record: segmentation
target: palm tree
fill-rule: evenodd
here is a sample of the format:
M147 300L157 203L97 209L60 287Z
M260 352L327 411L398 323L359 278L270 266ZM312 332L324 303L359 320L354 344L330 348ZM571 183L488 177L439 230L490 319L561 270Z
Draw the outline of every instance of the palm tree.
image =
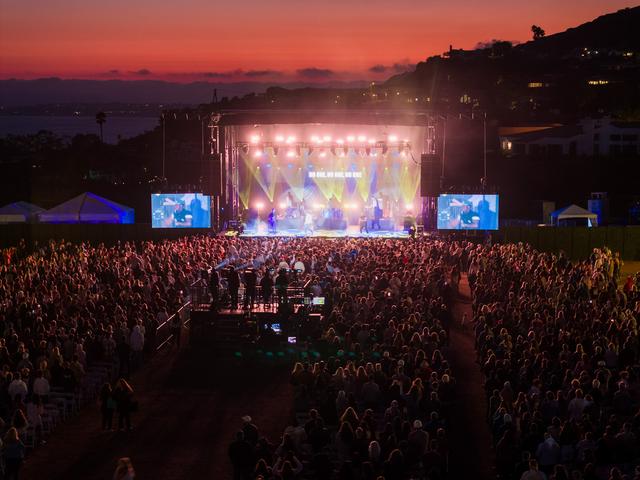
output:
M96 121L100 128L100 137L102 143L103 141L103 125L106 121L106 115L105 113L101 111L96 114Z

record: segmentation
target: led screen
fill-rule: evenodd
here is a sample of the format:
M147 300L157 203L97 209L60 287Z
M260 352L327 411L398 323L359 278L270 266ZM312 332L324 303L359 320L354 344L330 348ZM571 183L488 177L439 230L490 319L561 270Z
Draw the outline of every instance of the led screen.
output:
M499 196L494 194L443 194L438 197L437 228L444 230L497 230L499 226Z
M210 228L211 224L210 205L210 197L199 193L163 193L161 194L151 194L152 228Z

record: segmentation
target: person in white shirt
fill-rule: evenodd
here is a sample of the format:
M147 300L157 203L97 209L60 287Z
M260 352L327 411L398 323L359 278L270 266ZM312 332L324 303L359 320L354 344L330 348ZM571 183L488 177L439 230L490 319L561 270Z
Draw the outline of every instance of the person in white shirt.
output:
M37 377L33 383L33 393L44 401L48 396L50 392L50 385L48 381L44 376L43 372L39 369L37 372Z
M136 324L133 328L132 332L130 336L129 343L131 348L132 360L132 369L136 369L140 364L142 360L144 345L145 340L144 335L140 326Z
M11 399L15 399L18 395L23 402L28 393L28 388L25 382L21 378L20 373L16 373L14 380L10 384L8 388L8 392Z

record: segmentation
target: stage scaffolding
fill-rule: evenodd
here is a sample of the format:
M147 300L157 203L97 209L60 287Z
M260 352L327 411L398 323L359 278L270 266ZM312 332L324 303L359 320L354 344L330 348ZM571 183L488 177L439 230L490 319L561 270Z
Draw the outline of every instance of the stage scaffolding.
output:
M438 161L442 162L440 147L438 140L442 135L444 127L442 116L430 111L368 111L356 110L352 112L291 110L283 111L231 111L211 113L209 123L210 135L209 139L211 160L219 162L220 182L218 191L214 187L212 203L213 226L220 231L236 225L240 218L241 210L239 176L240 150L247 144L246 139L239 137L238 127L250 125L254 126L280 124L313 124L320 125L351 124L344 121L344 117L357 117L353 124L387 125L392 126L419 126L424 128L424 141L422 145L412 145L412 161L420 165L423 154L438 155ZM421 199L421 210L418 223L426 230L435 230L436 204L437 196L423 197ZM438 184L443 185L441 177Z

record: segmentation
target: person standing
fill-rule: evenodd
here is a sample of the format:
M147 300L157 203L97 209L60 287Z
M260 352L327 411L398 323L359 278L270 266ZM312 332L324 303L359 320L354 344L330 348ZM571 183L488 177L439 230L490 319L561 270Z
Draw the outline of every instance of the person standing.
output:
M236 437L229 447L228 452L234 471L234 480L243 480L251 478L250 475L255 464L254 459L253 447L245 440L243 431L241 430L236 433Z
M231 304L230 308L233 310L237 309L238 305L238 293L240 285L240 280L238 272L233 267L229 267L228 276L228 284L229 292L231 299Z
M279 303L282 304L288 302L287 294L287 290L289 282L286 270L282 268L276 278L275 285Z
M132 362L132 370L136 370L141 365L143 357L143 352L145 341L144 335L142 330L141 325L137 324L133 328L130 337L131 356Z
M174 340L176 346L179 350L181 344L182 322L179 314L174 314L170 321L171 334Z
M128 457L124 457L119 459L113 476L113 480L133 480L135 477L135 471L131 461Z
M248 268L244 273L245 288L244 303L244 308L247 309L249 308L252 310L256 299L256 292L257 274L253 268Z
M209 274L209 289L211 297L211 309L216 311L218 302L219 294L219 276L217 271L214 266Z
M113 393L111 385L109 383L105 383L102 388L100 394L100 406L102 421L102 426L103 430L111 430L113 426L113 416L116 405L116 403L113 397Z
M2 450L5 466L5 480L18 480L19 476L19 472L24 460L25 452L26 448L20 439L16 428L12 427L7 432L4 438L4 442Z
M133 389L124 378L120 378L113 393L113 396L116 403L116 409L118 413L118 425L120 430L123 431L124 429L131 430L131 413L135 408L133 396Z
M269 270L267 269L264 274L260 282L261 289L262 293L262 300L264 305L267 305L271 303L272 292L274 283Z

